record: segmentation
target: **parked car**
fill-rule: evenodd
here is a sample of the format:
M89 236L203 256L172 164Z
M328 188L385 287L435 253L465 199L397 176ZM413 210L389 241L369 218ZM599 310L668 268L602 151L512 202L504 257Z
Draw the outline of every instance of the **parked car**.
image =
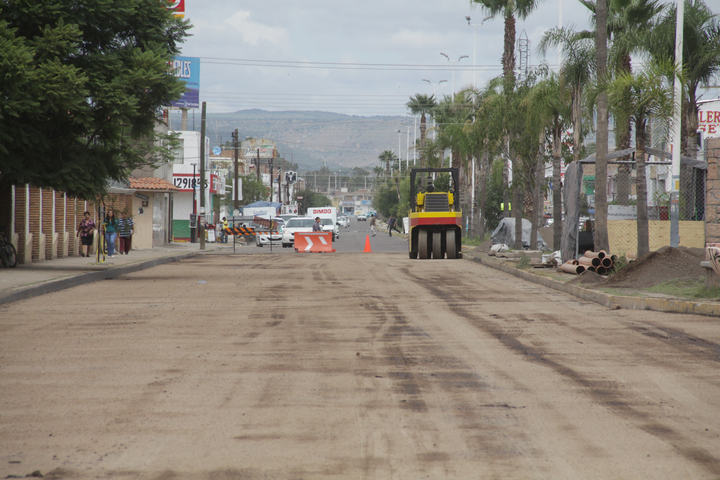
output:
M358 221L365 221L367 220L367 216L365 213L361 212L356 212L356 216Z
M310 217L295 217L289 219L284 226L282 234L282 245L284 248L293 247L294 243L294 234L297 232L312 232L314 219Z

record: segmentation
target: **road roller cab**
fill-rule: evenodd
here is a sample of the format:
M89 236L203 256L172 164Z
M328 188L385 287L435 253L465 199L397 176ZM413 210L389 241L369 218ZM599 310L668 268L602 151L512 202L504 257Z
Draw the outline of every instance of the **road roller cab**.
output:
M458 187L459 183L459 173L457 168L421 168L411 170L410 177L410 187L411 209L409 213L410 226L409 245L409 255L411 259L446 258L453 259L461 257L461 231L462 213L459 207ZM451 178L449 191L439 192L435 190L432 174L449 173ZM416 187L416 178L418 174L427 174L426 187Z

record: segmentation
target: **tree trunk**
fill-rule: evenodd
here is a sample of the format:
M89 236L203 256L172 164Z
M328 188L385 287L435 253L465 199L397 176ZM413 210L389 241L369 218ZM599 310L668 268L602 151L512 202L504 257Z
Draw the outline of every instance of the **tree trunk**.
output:
M561 141L561 130L558 125L553 128L553 252L560 249L562 233L562 192L561 169L562 163L561 150L562 146Z
M486 211L487 177L490 173L488 154L485 150L482 155L480 174L480 215L478 228L480 241L483 242L485 239L485 221L486 217L485 212Z
M422 114L420 122L420 167L425 169L426 163L426 154L425 150L426 132L426 118L425 114Z
M510 195L508 190L509 176L509 158L503 158L503 170L502 174L503 188L503 218L508 218L510 215Z
M539 142L538 153L535 166L535 173L533 197L533 205L532 224L530 240L530 249L535 249L537 245L538 235L538 231L542 224L544 205L542 198L542 189L544 181L544 129L540 132L538 140Z
M573 127L573 157L574 161L579 161L581 154L582 107L582 85L576 85L572 87L572 105ZM544 146L544 136L540 141Z
M596 157L595 190L595 231L594 242L596 251L602 250L609 251L609 244L607 222L607 155L608 133L608 104L607 93L603 92L598 95L597 106ZM596 49L596 60L597 76L603 82L607 75L607 0L596 0L596 29L595 33Z
M638 243L637 254L638 259L649 252L648 210L647 209L647 189L645 159L645 121L641 119L637 122L636 143L636 159L637 171L636 182L637 204L637 239Z
M515 219L515 243L514 248L517 250L523 250L522 239L522 230L523 208L524 203L523 199L524 195L524 191L522 187L522 183L519 178L519 175L515 174L513 177L513 215ZM517 159L515 161L519 163Z
M693 88L689 87L689 102L683 97L682 114L682 135L683 155L696 159L698 152L697 146L698 110ZM680 220L686 220L694 218L696 195L693 167L681 164L680 169Z

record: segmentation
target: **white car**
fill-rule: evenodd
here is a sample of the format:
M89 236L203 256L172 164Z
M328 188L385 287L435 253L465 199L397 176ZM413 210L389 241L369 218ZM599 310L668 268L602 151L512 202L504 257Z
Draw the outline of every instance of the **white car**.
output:
M339 240L339 229L337 225L333 224L332 219L328 218L320 218L320 222L324 231L329 231L333 233L332 241Z
M276 245L282 243L282 232L279 228L280 231L275 234L271 234L268 232L256 232L255 238L256 240L256 246L260 247L271 244L271 243Z
M350 224L350 220L348 216L344 215L338 215L337 220L338 225L343 227L348 228Z
M312 232L315 221L310 217L295 217L288 220L283 228L282 239L282 245L284 248L293 247L294 243L294 234L297 232Z

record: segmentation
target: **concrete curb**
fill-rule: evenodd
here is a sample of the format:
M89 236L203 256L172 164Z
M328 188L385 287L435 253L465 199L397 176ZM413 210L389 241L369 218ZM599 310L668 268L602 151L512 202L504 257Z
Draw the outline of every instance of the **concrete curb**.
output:
M28 299L38 296L102 280L115 278L124 274L135 272L198 255L201 252L190 252L184 254L168 256L121 266L110 268L106 270L91 272L57 280L51 280L35 286L31 286L15 292L0 297L0 305Z
M608 308L619 308L656 311L674 313L681 313L720 317L720 305L679 300L663 299L643 297L633 297L607 294L602 292L586 289L575 285L571 285L548 278L539 276L504 264L472 255L465 254L464 258L538 284L566 293L570 294L587 301L592 301Z

